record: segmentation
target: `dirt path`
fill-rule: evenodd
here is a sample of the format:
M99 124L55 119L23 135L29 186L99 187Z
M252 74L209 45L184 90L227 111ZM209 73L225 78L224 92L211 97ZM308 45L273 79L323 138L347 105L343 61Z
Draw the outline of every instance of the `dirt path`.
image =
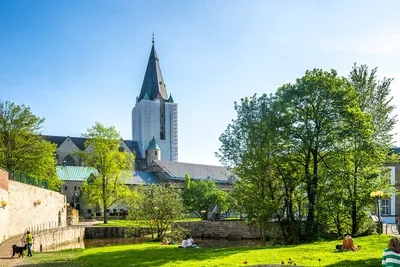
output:
M0 267L9 267L22 265L24 263L24 259L22 257L18 258L18 256L14 256L14 258L11 258L12 254L12 245L16 244L20 244L19 243L21 236L19 235L10 238L4 242L0 245ZM25 252L25 257L27 254L27 252Z

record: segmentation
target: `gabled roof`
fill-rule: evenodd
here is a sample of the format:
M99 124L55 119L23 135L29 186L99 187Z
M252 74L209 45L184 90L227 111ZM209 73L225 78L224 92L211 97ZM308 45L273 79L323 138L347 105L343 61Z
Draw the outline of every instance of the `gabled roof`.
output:
M57 144L57 148L58 147L69 137L79 149L84 150L84 144L86 140L86 138L79 137L61 136L57 136L43 135L44 138L49 142Z
M156 140L154 136L153 138L150 142L147 148L147 150L160 150L160 149L159 145L158 145Z
M90 167L78 166L56 166L56 172L59 178L63 181L83 181L87 179L92 173L97 175L98 171L94 168Z
M168 97L165 84L162 75L158 57L155 48L154 43L154 39L153 41L152 48L150 54L142 86L140 94L138 100L140 101L143 99L155 100L159 95L165 100L168 100Z
M134 172L132 177L126 178L126 184L133 185L141 184L143 185L150 184L154 184L158 183L157 180L156 176L152 173L146 172L141 172L135 171L137 172Z
M226 183L233 183L233 176L231 172L227 168L222 166L204 165L200 164L186 163L171 161L163 161L156 160L152 161L161 169L169 175L171 179L176 179L180 180L184 179L187 172L193 180L214 180L215 182Z
M69 137L79 149L83 150L85 149L84 144L87 139L82 137L78 137L60 136L55 136L43 135L44 138L48 141L52 143L55 143L58 147ZM136 158L141 158L140 152L139 149L138 142L133 140L122 140L129 148L133 153L134 151Z

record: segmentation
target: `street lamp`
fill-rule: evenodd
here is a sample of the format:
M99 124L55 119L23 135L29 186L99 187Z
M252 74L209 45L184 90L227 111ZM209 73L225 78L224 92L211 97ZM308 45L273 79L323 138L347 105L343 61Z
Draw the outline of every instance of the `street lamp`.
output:
M371 198L377 197L375 198L377 198L378 216L378 233L381 234L382 232L381 223L380 208L380 201L383 196L384 196L384 192L379 190L375 191L370 193Z

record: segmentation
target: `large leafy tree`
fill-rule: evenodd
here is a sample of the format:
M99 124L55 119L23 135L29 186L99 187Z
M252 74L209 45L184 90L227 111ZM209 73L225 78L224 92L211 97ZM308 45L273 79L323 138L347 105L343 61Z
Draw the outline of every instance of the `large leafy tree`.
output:
M286 84L279 88L275 95L246 98L239 104L235 103L237 118L231 122L220 138L222 144L219 153L222 163L228 166L239 176L240 180L236 185L234 194L239 204L249 214L249 219L258 222L263 231L272 219L279 221L284 236L294 236L293 230L306 219L305 227L307 234L304 238L314 239L321 233L336 229L338 234L350 230L355 234L360 233L367 218L367 211L371 205L369 193L379 188L390 192L392 185L388 184L382 170L391 140L391 131L396 120L390 114L394 108L390 103L390 78L380 82L376 80L375 68L370 74L365 66L355 66L349 78L340 77L334 70L328 72L317 69L308 72L292 84ZM351 225L349 230L346 225Z
M44 139L40 134L40 132L44 119L36 116L31 112L30 108L23 105L17 105L10 102L0 102L0 166L9 171L15 171L48 181L49 189L58 190L61 183L55 172L55 157L56 145L52 144Z
M226 210L229 204L228 198L228 194L224 191L218 190L214 181L207 181L203 180L199 181L191 181L188 173L185 178L185 187L182 194L183 202L185 207L189 213L195 213L196 215L204 220L207 220L207 212L212 205L218 205L221 210Z
M114 204L123 200L129 195L130 190L126 183L126 179L132 176L134 160L134 155L125 151L119 151L121 138L118 131L112 126L108 128L97 122L92 128L88 129L87 133L82 135L88 139L85 143L85 150L80 153L81 158L83 159L86 165L97 169L98 173L85 182L82 188L84 198L88 204L92 206L99 205L103 208L104 223L107 223L107 209Z
M160 184L161 185L138 186L128 203L129 211L128 219L137 220L141 220L145 222L151 230L152 234L155 230L157 234L157 239L162 240L170 229L173 222L182 218L184 209L180 193L174 186L170 185Z

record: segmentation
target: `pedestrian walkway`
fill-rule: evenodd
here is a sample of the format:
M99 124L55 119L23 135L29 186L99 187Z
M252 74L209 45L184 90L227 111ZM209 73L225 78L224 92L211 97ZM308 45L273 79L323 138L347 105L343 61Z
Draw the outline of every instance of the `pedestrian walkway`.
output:
M20 244L21 235L19 235L10 238L1 244L0 245L0 267L8 267L19 266L23 264L24 263L24 259L22 257L18 258L17 254L14 258L11 258L12 254L12 245L16 244ZM25 257L27 254L27 252L25 252Z

